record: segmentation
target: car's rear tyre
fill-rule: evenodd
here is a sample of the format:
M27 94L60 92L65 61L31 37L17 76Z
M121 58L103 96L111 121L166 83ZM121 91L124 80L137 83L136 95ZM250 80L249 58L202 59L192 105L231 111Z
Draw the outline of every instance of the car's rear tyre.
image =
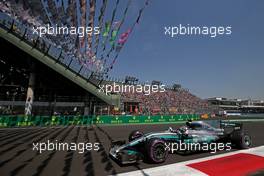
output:
M147 148L146 146L147 152L147 156L148 160L153 163L160 163L164 162L167 158L168 154L168 150L166 150L166 146L164 141L160 139L151 139L147 144Z
M144 135L143 132L136 130L135 130L131 132L128 139L129 141L130 142L134 140L143 136Z
M241 149L246 149L250 148L251 144L252 144L251 137L243 132L239 131L234 132L231 136L231 140L232 144L234 144L236 148Z

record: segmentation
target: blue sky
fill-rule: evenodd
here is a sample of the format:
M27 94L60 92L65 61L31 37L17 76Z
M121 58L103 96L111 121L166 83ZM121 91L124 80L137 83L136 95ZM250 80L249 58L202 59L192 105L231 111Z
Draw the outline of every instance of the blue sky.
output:
M144 81L160 80L166 84L180 83L184 87L190 89L191 92L203 98L212 97L247 98L260 99L264 99L264 9L264 1L260 0L235 0L231 1L227 0L216 1L208 0L151 0L151 2L144 12L143 17L139 25L134 30L125 46L122 50L111 74L112 76L122 78L127 75L135 76ZM232 26L232 35L213 38L207 37L185 36L170 38L164 34L164 26L177 26L178 24L200 26Z

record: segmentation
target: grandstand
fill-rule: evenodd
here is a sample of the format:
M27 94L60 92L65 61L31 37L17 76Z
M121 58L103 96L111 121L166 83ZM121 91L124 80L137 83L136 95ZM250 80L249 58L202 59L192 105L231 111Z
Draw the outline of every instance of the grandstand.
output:
M254 100L248 99L244 100L240 99L231 99L219 97L215 97L213 98L208 98L207 100L210 105L211 106L218 110L218 112L215 112L216 114L223 115L223 114L230 115L252 114L263 114L264 112L264 101L262 100Z
M56 112L55 105L60 109L60 105L67 108L71 107L75 108L81 106L87 109L83 114L90 114L97 105L101 104L113 106L119 106L119 96L115 95L107 95L98 91L98 83L100 82L93 79L93 73L80 65L77 60L68 57L66 53L52 44L37 36L32 35L32 32L27 28L3 13L0 14L1 24L0 32L1 40L1 47L4 52L1 61L2 74L1 88L1 100L7 100L5 101L1 101L2 110L6 106L10 108L16 106L21 107L15 110L12 110L12 113L22 113L28 95L26 95L28 87L33 87L37 89L34 90L34 106L39 106L33 113L47 114L46 109L55 109L52 111ZM76 100L76 102L65 103L66 102ZM45 112L39 112L41 109L45 109ZM68 83L68 81L74 83L73 85ZM28 83L33 79L35 82ZM20 74L22 70L25 74ZM57 84L52 88L52 84ZM3 110L3 112L7 112L9 110ZM37 80L41 78L41 82ZM85 99L89 99L87 103ZM9 76L16 80L7 77ZM9 90L11 86L13 89Z
M135 94L127 93L122 93L122 101L125 105L125 109L128 114L127 109L131 113L139 111L139 113L156 115L154 114L196 114L207 113L210 111L210 107L208 106L207 102L190 93L190 92L185 89L179 89L175 90L167 88L165 92L161 92L153 93L149 96L147 96L141 93L133 93Z
M89 69L83 66L76 57L69 54L66 49L60 46L59 39L53 40L33 34L32 30L23 19L7 9L5 12L0 12L0 38L2 55L0 59L1 74L0 91L0 114L7 114L49 115L79 115L108 114L112 113L119 114L145 114L149 115L160 114L199 114L212 112L207 102L190 93L187 89L181 88L181 85L176 84L170 87L167 87L165 92L159 92L146 96L142 93L135 93L107 94L99 91L99 85L116 83L121 84L141 84L138 79L132 76L128 76L123 80L111 79ZM34 17L28 17L33 24L39 23ZM151 84L161 84L161 81L154 80ZM39 8L36 3L35 12Z

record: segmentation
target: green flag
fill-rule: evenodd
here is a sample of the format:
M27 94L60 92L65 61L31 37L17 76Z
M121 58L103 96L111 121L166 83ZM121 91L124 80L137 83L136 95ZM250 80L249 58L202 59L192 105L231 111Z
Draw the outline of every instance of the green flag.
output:
M109 33L110 29L110 24L111 26L110 22L106 22L105 25L105 29L103 33L103 37L107 37Z
M113 46L115 43L116 38L117 36L118 30L113 30L111 34L110 44Z

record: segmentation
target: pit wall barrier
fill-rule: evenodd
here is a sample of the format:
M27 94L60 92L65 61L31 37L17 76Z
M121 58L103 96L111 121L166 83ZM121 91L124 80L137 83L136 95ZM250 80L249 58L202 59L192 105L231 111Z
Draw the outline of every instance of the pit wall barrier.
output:
M58 126L79 125L83 125L102 124L106 125L125 124L144 124L167 123L172 123L184 121L191 119L194 120L199 120L201 115L193 114L183 114L181 115L165 115L143 116L127 116L123 115L119 116L110 116L106 115L98 116L28 116L20 115L16 116L12 115L0 116L0 127L16 127L37 126Z

